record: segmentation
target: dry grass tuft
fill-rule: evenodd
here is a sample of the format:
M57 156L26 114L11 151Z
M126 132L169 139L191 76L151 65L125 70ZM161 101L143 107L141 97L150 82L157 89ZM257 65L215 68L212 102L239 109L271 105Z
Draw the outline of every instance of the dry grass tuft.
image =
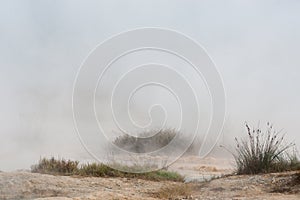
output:
M79 163L78 161L74 161L62 159L56 159L53 157L49 159L45 158L42 158L40 159L38 164L31 167L31 171L34 172L50 174L54 175L61 174L68 175L72 175L76 173L78 173L78 167Z
M181 184L179 185L175 185L161 188L161 189L156 192L152 193L152 195L154 198L165 199L180 199L184 198L185 199L189 199L191 196L192 190L192 186L188 184Z

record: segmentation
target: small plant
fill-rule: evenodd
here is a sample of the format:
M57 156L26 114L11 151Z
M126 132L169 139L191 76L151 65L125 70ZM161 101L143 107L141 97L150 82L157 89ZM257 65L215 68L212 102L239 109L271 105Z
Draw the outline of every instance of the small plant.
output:
M139 166L135 165L131 166L127 166L118 164L118 168L126 170L127 172L117 170L106 165L102 163L95 163L81 164L80 166L78 161L74 161L61 159L56 159L53 157L49 159L45 158L42 158L37 165L33 165L31 171L34 173L39 173L55 175L62 175L69 176L73 175L78 176L104 177L117 177L134 178L138 178L147 180L158 181L165 181L163 180L183 182L184 178L179 174L175 172L172 172L164 170L160 170L142 173L129 173L135 171L136 169L140 169L148 166Z
M285 171L292 170L299 168L299 161L297 158L296 154L291 155L288 150L296 144L291 143L285 144L284 139L284 135L281 135L280 132L276 132L273 127L269 122L267 125L267 130L264 134L260 128L255 129L246 124L246 126L248 137L246 140L239 140L235 137L236 145L236 153L233 153L236 162L238 174L253 174Z

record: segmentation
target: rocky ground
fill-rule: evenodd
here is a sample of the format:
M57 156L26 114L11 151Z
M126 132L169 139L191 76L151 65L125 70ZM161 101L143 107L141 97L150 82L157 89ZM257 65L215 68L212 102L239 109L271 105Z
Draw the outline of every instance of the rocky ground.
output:
M24 171L12 172L0 172L0 199L72 199L76 200L91 199L152 199L170 198L173 199L300 199L300 185L289 184L294 178L295 172L249 176L223 175L231 170L226 168L225 162L219 167L212 165L213 160L203 160L197 164L191 164L184 167L183 163L190 159L194 160L197 158L184 158L181 163L175 164L169 168L188 174L187 183L171 182L167 181L161 182L149 181L137 179L119 178L70 177L62 176L56 176L41 174L37 174ZM202 183L201 181L206 181L201 179L203 174L209 176L213 179ZM222 175L222 178L213 178Z

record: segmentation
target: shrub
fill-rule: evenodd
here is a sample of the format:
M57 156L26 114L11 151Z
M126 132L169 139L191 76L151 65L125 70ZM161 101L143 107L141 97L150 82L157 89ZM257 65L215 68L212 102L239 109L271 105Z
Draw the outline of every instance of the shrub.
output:
M125 150L138 153L144 153L154 151L164 147L165 146L175 137L177 132L175 130L171 129L166 129L168 130L161 130L156 132L156 130L145 132L139 134L139 137L135 137L127 134L119 136L114 140L114 144ZM154 135L150 137L146 137L150 135Z
M246 124L246 127L248 136L247 140L239 140L235 137L236 143L236 153L233 153L236 162L238 174L253 174L274 172L278 172L297 169L299 166L299 161L295 153L293 155L289 153L289 149L295 145L292 143L284 144L284 135L281 135L280 132L276 132L273 127L269 122L267 125L267 130L264 134L260 128L255 129Z
M139 153L143 153L152 152L156 150L158 150L164 147L170 143L176 135L176 134L180 134L174 129L163 129L163 130L156 131L158 130L153 130L145 132L138 134L139 137L135 137L127 134L122 135L116 138L113 142L114 144L123 149L132 152ZM189 148L186 153L196 153L197 149L195 143L193 143ZM183 138L183 140L187 140L189 138ZM154 135L149 137L148 138L149 135Z
M137 168L140 169L148 166L136 166L138 165L131 166L127 166L118 164L118 169L124 169L129 172L120 171L110 167L102 163L95 163L81 164L80 166L78 161L74 161L61 159L56 159L53 157L49 159L45 158L40 159L39 163L37 165L33 165L31 171L34 173L39 173L55 175L64 175L68 176L73 175L81 176L104 177L116 177L137 178L155 181L169 180L170 181L178 181L183 182L184 178L179 174L175 172L172 172L164 170L160 170L142 173L129 173L134 172Z

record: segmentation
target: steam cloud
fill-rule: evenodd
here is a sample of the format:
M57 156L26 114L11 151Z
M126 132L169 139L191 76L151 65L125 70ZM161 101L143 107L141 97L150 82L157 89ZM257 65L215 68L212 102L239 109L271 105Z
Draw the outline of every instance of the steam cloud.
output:
M205 47L216 64L223 79L227 97L227 119L223 133L222 143L230 145L234 137L243 133L244 120L255 126L260 120L262 125L269 120L279 129L284 128L288 140L295 140L296 144L300 145L298 122L300 118L300 99L299 58L300 34L299 17L300 2L296 1L285 2L259 1L243 2L233 1L229 2L213 1L202 2L190 1L137 1L109 1L105 2L95 1L84 2L66 1L15 1L1 2L0 11L0 107L1 111L0 144L0 170L11 170L30 167L40 156L49 155L78 159L84 159L89 157L81 145L75 133L72 116L71 99L73 82L79 66L90 51L98 44L112 35L128 29L147 26L165 27L180 31L192 37ZM138 113L139 105L135 105Z

